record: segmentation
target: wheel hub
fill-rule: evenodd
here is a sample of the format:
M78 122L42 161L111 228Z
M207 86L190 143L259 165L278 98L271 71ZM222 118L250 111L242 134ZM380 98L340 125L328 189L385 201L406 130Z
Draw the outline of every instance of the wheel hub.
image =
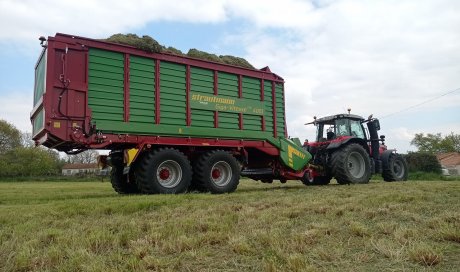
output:
M165 180L167 180L169 178L170 174L170 173L169 169L165 168L164 168L160 170L159 175L160 179Z
M221 175L221 174L219 169L216 168L212 170L212 178L214 179L218 179Z

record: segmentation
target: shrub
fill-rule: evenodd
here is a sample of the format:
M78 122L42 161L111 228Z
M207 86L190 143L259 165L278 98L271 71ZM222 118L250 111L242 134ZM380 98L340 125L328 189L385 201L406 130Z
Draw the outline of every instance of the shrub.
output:
M411 172L419 172L417 171L426 172L432 172L437 174L441 174L441 166L435 155L430 153L424 152L409 152L405 157L408 164L409 170Z

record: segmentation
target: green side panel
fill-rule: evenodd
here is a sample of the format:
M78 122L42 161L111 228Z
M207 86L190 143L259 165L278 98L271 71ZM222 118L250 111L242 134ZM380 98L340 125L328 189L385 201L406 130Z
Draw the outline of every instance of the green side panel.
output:
M130 107L129 121L132 122L148 123L153 124L155 123L155 61L151 59L134 56L130 56L130 93L129 91L130 102L129 109Z
M277 131L279 136L280 136L284 135L285 127L285 119L284 102L284 98L283 85L281 84L277 84L275 85L276 105L276 109L277 119L276 117L277 123Z
M264 112L265 120L265 127L266 131L270 132L274 132L273 125L274 125L273 120L273 109L272 100L273 102L272 95L272 86L271 81L264 81L264 94L265 114Z
M160 67L160 123L167 125L186 125L186 69L185 65L178 64L167 62L161 62Z
M238 130L239 128L239 114L237 113L219 112L219 114L218 119L219 123L218 127L224 129L233 129Z
M220 95L230 97L238 97L238 76L234 74L231 74L223 72L219 72L218 75L218 95Z
M124 58L123 54L109 51L91 48L89 51L88 88L88 104L92 111L93 123L100 125L108 121L123 121L124 109Z
M191 112L191 125L192 127L196 127L213 128L214 126L214 111L196 109L192 109Z
M41 57L35 70L35 75L34 96L34 106L36 106L38 101L39 101L43 94L45 89L46 66L47 60L47 51L45 48L44 50Z
M296 171L297 171L305 167L312 158L311 154L305 150L300 146L299 146L294 142L288 139L282 137L278 137L281 146L280 153L281 161L287 166Z
M261 96L260 90L261 88L261 82L259 79L243 76L242 80L243 98L255 100L260 100Z
M210 70L193 67L190 69L191 77L191 91L206 94L214 94L214 73Z
M262 129L262 120L261 116L251 115L244 114L243 117L243 124L244 130L261 131Z
M258 100L254 100L218 95L217 96L213 95L191 92L190 97L190 104L191 108L196 108L204 110L210 110L223 112L227 112L242 113L250 115L264 115L264 103Z
M33 130L32 135L34 135L40 131L44 126L44 109L42 108L35 116L33 120Z

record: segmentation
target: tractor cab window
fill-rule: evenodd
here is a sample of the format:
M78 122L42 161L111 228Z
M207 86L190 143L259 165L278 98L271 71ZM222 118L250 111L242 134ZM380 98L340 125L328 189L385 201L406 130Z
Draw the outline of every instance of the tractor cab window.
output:
M365 133L364 133L362 125L360 121L354 120L350 120L350 124L351 136L352 136L360 138L365 139Z
M336 132L335 132L337 136L350 136L349 120L347 119L337 119L335 123L336 123Z

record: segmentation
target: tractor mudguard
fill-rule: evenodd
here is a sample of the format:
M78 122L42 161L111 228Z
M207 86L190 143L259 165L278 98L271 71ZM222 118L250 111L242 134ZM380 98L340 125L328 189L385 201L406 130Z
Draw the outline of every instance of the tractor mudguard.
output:
M335 149L340 147L350 142L354 142L359 144L363 146L367 151L368 149L366 146L365 141L359 138L354 137L350 137L341 141L332 142L328 145L326 149L329 150Z

